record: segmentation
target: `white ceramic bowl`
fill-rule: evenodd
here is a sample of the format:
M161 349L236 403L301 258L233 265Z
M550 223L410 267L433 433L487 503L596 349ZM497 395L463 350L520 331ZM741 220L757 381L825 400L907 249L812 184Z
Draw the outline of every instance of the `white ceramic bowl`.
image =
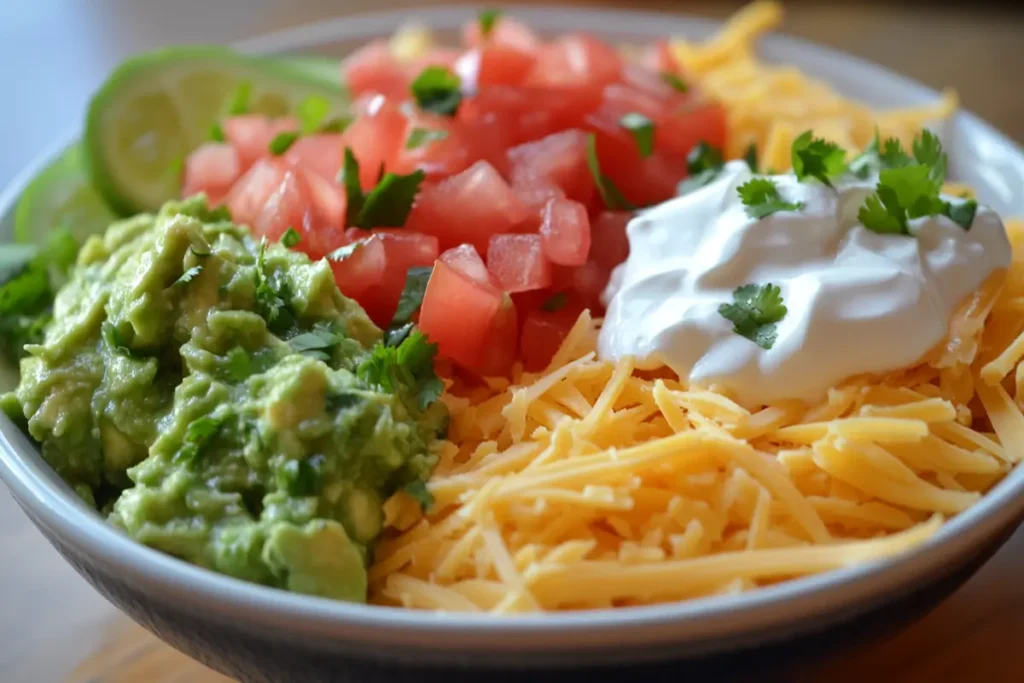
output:
M498 679L540 668L619 665L655 660L696 658L791 639L855 620L890 605L887 618L917 614L971 573L1024 519L1024 468L1018 468L971 509L954 519L923 547L887 563L858 566L739 595L642 608L506 618L439 614L334 602L256 586L200 569L130 541L85 507L42 460L34 446L5 417L0 424L0 476L31 519L66 558L105 596L167 641L213 667L244 680L267 681L450 679L453 673L485 669ZM1006 215L1024 215L1024 155L1014 143L969 113L960 113L941 130L951 155L951 175L975 187L981 199ZM898 106L933 101L939 94L879 67L827 49L781 36L768 36L761 44L765 59L796 65L853 97L880 106ZM712 33L720 25L706 20L650 13L523 8L514 13L542 31L590 31L614 41L642 42L673 33L698 38ZM404 11L339 19L244 42L240 47L257 52L313 52L341 55L369 39L388 35L410 16ZM21 175L0 198L0 235L10 237L16 200L30 178L63 148L63 144ZM451 37L460 23L475 15L473 8L435 8L415 11L417 18Z

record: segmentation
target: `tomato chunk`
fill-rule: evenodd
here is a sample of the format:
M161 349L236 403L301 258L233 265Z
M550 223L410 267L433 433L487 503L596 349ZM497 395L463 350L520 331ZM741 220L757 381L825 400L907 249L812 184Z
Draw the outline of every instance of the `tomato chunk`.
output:
M342 134L344 146L350 148L360 167L360 183L365 191L375 186L382 167L386 170L393 167L399 148L405 144L404 134L407 126L407 120L394 102L381 98L374 98L366 112L356 118Z
M383 327L388 326L393 318L410 268L429 266L438 258L439 252L438 241L436 237L408 231L404 229L374 229L372 233L374 239L380 241L383 246L385 262L378 281L372 288L361 294L358 300L374 322ZM345 234L350 242L368 238L369 233L357 228L350 228Z
M477 369L483 359L484 344L489 335L497 313L506 295L488 281L481 281L458 267L466 255L460 255L455 259L443 256L436 261L425 292L420 314L419 327L430 340L438 345L440 355L451 359L467 369ZM476 259L482 268L482 261L477 254Z
M501 16L497 20L487 36L483 36L479 21L470 21L464 26L462 35L464 44L472 48L487 44L492 44L509 46L528 53L534 53L539 47L541 42L537 34L524 24L511 17Z
M439 259L453 268L462 275L478 283L496 286L480 255L472 245L464 244L445 251Z
M186 159L182 190L182 196L186 197L201 192L205 193L211 205L219 204L241 173L241 167L237 151L229 144L207 143L194 150Z
M591 232L586 207L579 203L564 199L554 198L547 203L544 210L540 230L544 253L552 262L562 265L580 266L586 263L591 246Z
M526 85L570 89L581 97L599 97L601 88L619 77L622 66L620 57L612 47L589 35L583 34L564 35L539 50L536 64L527 77Z
M328 181L335 184L343 159L344 139L340 133L303 136L295 141L283 156L285 161L296 166L301 166L315 172Z
M329 261L337 283L343 294L359 301L364 300L366 296L380 281L383 276L386 263L386 257L383 242L380 238L372 235L361 240L358 247L346 258L340 261L334 260Z
M376 40L363 47L344 60L342 68L345 83L352 94L357 96L367 93L379 93L389 97L402 98L407 97L410 80L406 69L394 59L386 40Z
M407 174L419 169L424 171L428 178L438 179L461 172L472 162L471 151L462 131L452 123L451 118L417 110L408 112L405 127L395 153L395 160L389 169L396 173Z
M236 149L241 167L246 170L258 159L265 157L269 154L268 145L279 133L298 130L299 126L298 121L291 117L285 117L270 119L261 115L251 114L227 118L222 125L226 141Z
M520 85L532 68L536 60L535 56L530 52L525 52L512 46L497 44L488 44L467 51L455 62L454 70L460 77L463 87L470 92L476 92L479 87L498 85Z
M546 311L541 308L527 312L522 327L520 346L520 352L526 371L539 372L546 368L577 320L583 308L574 301L556 311Z
M518 347L518 318L516 306L508 294L503 294L501 303L493 319L489 330L483 341L480 359L476 365L470 369L483 377L507 376L516 358Z
M480 252L486 252L491 235L511 231L529 217L529 212L498 172L487 161L479 161L464 171L448 178L433 186L422 188L407 223L409 229L437 236L443 250L465 243L471 244Z
M491 237L487 255L487 268L494 280L504 291L512 293L543 289L550 286L552 281L552 272L551 265L543 250L541 236L534 234L499 234Z
M278 162L267 160L260 160L251 167L232 187L226 199L226 204L231 213L233 219L236 223L252 225L270 196L280 185L285 176L285 171Z
M561 189L565 196L586 205L594 198L595 185L586 161L587 133L573 129L550 135L542 139L519 145L507 151L513 187L536 186L538 181Z
M270 195L263 205L252 226L254 234L265 237L268 241L278 241L290 227L306 230L312 228L310 219L308 198L295 171L288 170L285 174L280 184Z
M609 271L626 260L629 253L629 244L626 229L628 223L632 217L632 213L620 211L607 211L599 214L592 224L591 231L592 244L591 251L591 258L604 269Z

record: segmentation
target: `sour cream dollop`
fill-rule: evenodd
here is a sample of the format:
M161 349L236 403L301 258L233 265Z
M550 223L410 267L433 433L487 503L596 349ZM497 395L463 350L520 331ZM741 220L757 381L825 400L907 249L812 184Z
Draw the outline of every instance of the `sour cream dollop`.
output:
M759 220L749 217L736 189L753 176L744 162L730 162L715 182L695 192L668 201L637 216L627 227L630 256L614 273L605 295L609 308L599 337L599 353L607 359L633 355L642 369L667 365L694 386L714 386L750 405L790 398L816 401L841 380L862 373L880 373L913 365L944 339L955 311L991 274L1010 265L1011 248L1001 219L990 209L980 205L969 231L943 215L910 221L911 236L877 234L857 222L857 211L876 183L846 176L832 189L815 181L799 182L793 174L772 177L785 201L805 203L801 211L782 211ZM733 324L719 313L719 305L733 302L733 290L746 284L778 285L788 312L776 326L777 338L768 351L733 331Z

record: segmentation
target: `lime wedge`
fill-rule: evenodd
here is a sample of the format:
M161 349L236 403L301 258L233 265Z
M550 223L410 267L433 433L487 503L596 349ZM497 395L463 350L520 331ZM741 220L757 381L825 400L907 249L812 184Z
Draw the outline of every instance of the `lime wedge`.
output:
M179 195L182 162L188 153L210 138L211 127L223 116L229 100L243 82L250 86L249 111L274 116L289 114L307 97L314 95L327 99L332 105L331 115L345 114L348 100L340 83L340 69L310 68L314 62L298 62L295 57L278 60L243 55L222 47L195 46L166 48L133 58L119 66L94 96L88 110L84 140L87 167L96 188L113 208L123 214L155 210L165 201Z
M80 246L89 235L102 232L115 217L103 198L94 190L85 171L81 147L77 144L66 150L64 154L34 178L19 199L15 214L14 237L17 242L42 248L46 246L53 231L64 229L69 232Z

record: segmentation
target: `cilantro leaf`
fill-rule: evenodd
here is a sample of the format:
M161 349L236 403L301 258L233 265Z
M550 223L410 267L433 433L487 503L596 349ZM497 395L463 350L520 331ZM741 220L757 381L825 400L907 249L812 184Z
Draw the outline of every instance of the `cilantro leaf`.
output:
M343 133L352 122L352 117L339 116L337 117L332 117L319 126L318 131L322 133Z
M598 189L606 208L610 210L635 210L636 206L631 203L623 196L621 192L608 177L604 175L601 171L596 149L596 138L592 132L587 139L586 158L588 167Z
M684 94L689 91L689 86L679 75L669 72L662 72L660 75L662 81L678 92Z
M937 136L928 129L923 129L915 138L912 143L912 150L914 158L918 163L928 167L935 182L940 185L945 182L948 165L948 158L942 147L941 142Z
M702 140L690 150L687 156L687 170L688 176L680 185L680 194L687 194L707 185L714 181L720 174L724 167L724 160L721 150L708 144Z
M288 227L287 229L280 239L281 244L287 248L291 248L297 246L301 241L301 236L293 227Z
M192 281L198 276L202 269L202 265L196 265L185 270L179 278L174 282L172 286L182 286Z
M422 128L414 128L410 133L406 141L405 149L415 149L427 143L442 140L448 137L447 131Z
M880 166L880 148L879 135L876 128L875 135L871 142L860 154L852 160L848 166L849 172L858 178L863 180L868 178L873 172L877 172Z
M567 302L567 295L563 292L558 292L546 300L541 306L541 310L548 312L557 312L566 306Z
M385 336L385 346L397 347L408 337L415 328L414 324L410 322L398 327L394 327L388 330Z
M324 456L316 454L304 459L289 459L277 470L277 476L280 487L286 491L290 496L301 497L318 495L323 485L323 472Z
M275 286L267 272L266 259L267 241L264 236L261 241L255 265L256 292L255 290L256 307L270 326L278 322L285 310L286 304L281 287Z
M340 262L345 260L352 256L357 251L363 247L367 240L356 240L356 241L338 248L330 252L327 256L328 261ZM372 237L367 239L373 239Z
M365 202L365 198L360 181L360 169L358 161L349 147L346 147L344 151L343 163L338 180L345 186L347 204L346 213L346 225L354 225L356 217L362 209Z
M641 113L637 112L631 112L624 115L619 121L620 125L630 131L642 159L647 158L653 153L654 143L655 125L650 119Z
M411 83L411 91L419 107L423 110L442 115L454 116L462 100L461 83L459 76L442 66L433 65L425 68Z
M327 99L317 95L310 95L301 101L296 108L296 115L299 120L301 133L307 135L317 132L320 126L326 119L331 107L330 103Z
M295 131L286 131L278 134L272 139L268 146L268 150L272 155L279 156L284 154L297 140L300 134Z
M936 215L942 212L944 205L940 198L942 180L936 179L933 168L920 164L884 170L879 174L879 186L887 186L893 190L900 205L911 219L926 216Z
M387 392L394 393L405 387L416 399L416 403L421 410L425 409L439 397L444 387L443 382L434 374L433 361L437 351L437 345L428 342L426 336L418 330L412 330L396 347L380 343L376 344L370 354L360 365L357 370L357 375L368 384L378 386Z
M224 143L226 140L225 134L222 126L220 122L215 122L210 129L209 136L210 140L220 143Z
M175 456L176 460L192 465L197 461L198 457L218 433L225 422L224 418L216 418L205 416L192 421L186 428L184 439L184 443Z
M485 38L489 37L502 13L500 9L486 9L479 12L478 19L481 33L481 37Z
M733 302L721 304L718 309L719 314L733 323L734 332L752 341L765 350L771 349L777 337L776 324L784 318L787 312L778 286L769 283L764 285L748 284L737 288L733 293Z
M434 497L427 487L425 482L421 480L416 480L405 485L403 489L407 494L416 500L424 511L429 511L434 505Z
M833 188L832 179L842 174L845 169L845 153L839 145L814 137L810 129L794 140L791 149L791 164L798 180L802 182L807 178L814 178L826 185Z
M301 333L289 339L288 344L294 352L326 361L330 358L328 351L339 344L344 339L343 335L332 330L330 326L318 322L310 331Z
M748 146L745 152L743 159L752 173L758 173L758 155L756 143L751 142Z
M239 84L234 92L227 108L227 112L228 116L236 116L248 113L250 100L252 91L252 83L248 81L244 81Z
M420 307L427 284L434 268L429 267L414 267L408 269L404 287L400 297L396 311L391 322L391 326L399 326L408 322Z
M973 199L967 199L962 201L946 202L943 213L948 217L959 225L965 230L969 230L974 220L977 211L978 205L977 201Z
M881 185L876 188L876 192L865 199L865 203L859 209L857 218L866 228L880 234L890 234L909 235L906 212L902 207L894 190L887 186Z
M788 202L780 195L776 182L770 179L758 177L750 180L737 188L738 193L742 202L746 207L746 213L753 218L760 219L781 211L799 211L805 205L801 202Z
M370 229L376 227L401 227L405 224L420 186L425 178L425 171L417 170L407 175L400 175L390 172L386 173L374 188L366 195L365 202L355 218L354 225L364 229Z

